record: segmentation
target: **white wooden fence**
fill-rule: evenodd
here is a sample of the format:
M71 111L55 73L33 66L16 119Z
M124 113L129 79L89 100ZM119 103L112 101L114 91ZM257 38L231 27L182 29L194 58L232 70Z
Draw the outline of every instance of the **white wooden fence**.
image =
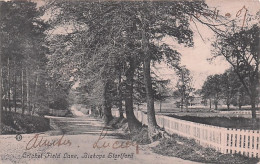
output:
M196 142L205 147L213 148L218 151L225 154L231 153L232 154L241 154L245 156L259 158L260 148L259 149L260 143L260 135L259 130L247 130L233 129L214 126L187 121L161 115L156 115L156 119L159 126L165 129L165 131L171 134L175 133L175 134L192 139L195 139ZM147 126L147 115L140 111L135 111L135 115L138 120ZM114 110L112 113L115 116L119 117L119 112Z

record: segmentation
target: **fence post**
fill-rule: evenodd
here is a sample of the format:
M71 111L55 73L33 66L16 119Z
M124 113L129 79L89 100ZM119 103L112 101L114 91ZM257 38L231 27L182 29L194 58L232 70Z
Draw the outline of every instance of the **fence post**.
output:
M143 124L143 111L141 114L141 121Z
M195 139L200 145L204 146L208 146L215 149L223 154L232 153L232 154L237 153L241 150L241 155L243 152L250 157L252 156L260 158L259 157L260 142L259 131L249 130L235 130L227 128L212 126L174 118L162 115L157 115L157 119L160 121L158 125L165 129L165 131L171 133L175 133L184 137L191 138ZM144 117L148 116L141 111L137 111L137 119L144 124L148 121Z
M227 141L228 143L227 138L228 130L224 128L221 128L220 133L221 131L221 143L220 141L221 147L221 153L227 154L226 153L226 149L228 148L227 145Z
M164 119L165 119L163 115L162 116L162 125L164 129Z

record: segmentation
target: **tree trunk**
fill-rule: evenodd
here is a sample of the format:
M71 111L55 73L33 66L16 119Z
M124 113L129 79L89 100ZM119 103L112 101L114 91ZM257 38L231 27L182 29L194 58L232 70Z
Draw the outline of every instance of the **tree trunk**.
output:
M26 69L26 87L27 101L27 109L30 114L30 104L31 106L30 97L30 89L29 74L29 70L27 66Z
M15 69L14 78L14 96L13 94L14 108L15 112L17 112L17 87L16 89L17 85L17 76L16 71Z
M110 99L110 96L108 92L109 88L109 83L110 82L106 81L104 87L104 96L103 94L104 98L103 106L104 110L104 116L105 124L107 125L113 118L111 110L112 106Z
M162 101L162 100L159 101L160 105L159 103L160 107L159 105L160 111L161 113Z
M183 99L183 95L181 98L181 103L180 105L181 109L181 113L183 110L183 105L184 103Z
M137 73L137 77L138 81L141 81L140 80L140 74L138 70ZM140 108L140 104L138 100L137 102L137 109L139 112ZM141 88L140 82L139 82L138 83L138 89Z
M15 73L14 78L14 95L13 99L14 103L14 110L16 114L17 106L17 102L16 101L17 97L16 88L17 78Z
M251 107L252 117L253 121L256 121L256 106L255 108L256 101L255 100L256 98L252 96L251 99Z
M185 106L187 113L188 111L188 102L189 101L185 100Z
M214 101L215 109L216 111L218 108L218 102L216 101Z
M34 114L36 106L36 105L38 98L37 99L38 95L38 87L39 83L38 85L39 81L39 77L40 76L36 75L35 86L34 96L34 100L33 105L32 114Z
M133 107L133 80L135 68L135 61L132 59L130 59L130 67L126 72L126 78L125 101L125 106L126 116L128 124L128 129L129 127L130 132L138 131L142 126L141 124L136 118L134 114Z
M92 115L94 115L95 111L95 106L93 105L91 105L89 114Z
M105 124L107 125L113 118L111 111L112 106L108 103L106 102L104 106L104 116Z
M24 103L25 103L24 92L24 71L22 68L21 81L21 103L22 107L21 105L22 110L22 114L24 114L25 110Z
M182 84L181 88L182 92L181 105L181 111L183 111L185 96L185 91L184 86L185 88L184 83L184 74L182 69L181 72L181 76Z
M120 118L123 118L123 112L122 105L123 107L122 98L122 80L121 75L122 77L121 72L121 68L119 68L118 71L119 71L118 74L118 105L120 116Z
M238 105L240 111L242 107L242 98L240 97L243 97L239 94L238 101Z
M1 102L1 108L3 112L4 102L3 98L4 94L4 87L3 83L4 85L3 76L3 68L1 64L0 65L0 72L1 70L0 74L0 78L1 82L0 80L1 87L0 85L1 89L0 88L1 92L1 96L0 94L1 98L0 96ZM1 58L1 55L0 57ZM1 59L0 60L1 62Z
M150 132L154 132L157 126L157 124L155 116L154 104L154 100L152 86L151 78L150 73L150 62L151 60L149 55L145 57L144 63L144 67L143 65L144 71L144 81L146 92L147 111L148 125L148 127Z
M6 94L7 96L7 91L5 91L5 93L4 97L5 95L4 99L4 103L5 111L7 112L8 107L8 103L6 102L8 102L7 98Z
M230 108L230 96L227 96L226 102L227 101L226 103L228 111Z
M210 103L210 111L212 107L212 102L211 98L209 99Z
M7 103L6 96L6 88L4 86L4 75L3 70L4 72L4 68L5 67L1 66L2 68L1 72L2 80L1 79L2 87L1 85L2 93L2 110L5 111L3 110L7 111L7 107L6 104L7 104L6 101Z
M7 83L7 91L8 101L7 104L8 102L8 107L9 111L11 111L10 98L11 97L10 94L10 80L11 82L10 73L10 59L8 56L7 67L7 77L8 75L7 80L8 78Z
M145 16L142 12L141 14L143 27L142 28L142 47L144 54L143 70L144 74L144 81L146 93L147 112L148 123L149 135L151 140L153 136L156 132L157 127L156 117L155 119L154 101L154 97L152 88L152 84L150 68L151 58L151 53L149 47L149 37L146 33L147 29L148 31L149 24L146 23Z
M227 106L227 110L230 110L230 104L228 102Z
M242 91L241 86L238 91L237 106L238 104L239 110L241 110L242 104L242 95L241 91L242 93L241 89Z
M2 133L2 119L3 115L2 117L3 112L3 108L1 107L3 107L2 102L2 58L1 47L0 50L0 136Z
M103 108L102 110L102 105L100 105L97 107L98 115L101 119L103 116L103 110L102 112Z

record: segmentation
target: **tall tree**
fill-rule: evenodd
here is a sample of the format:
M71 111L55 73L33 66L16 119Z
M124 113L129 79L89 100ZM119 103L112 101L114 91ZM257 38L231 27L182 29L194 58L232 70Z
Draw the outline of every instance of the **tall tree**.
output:
M239 80L236 74L232 69L228 69L228 70L224 72L224 73L220 75L221 81L222 96L225 101L228 110L230 109L230 105L232 101L236 96L236 95L239 91L239 89L241 86L242 85Z
M255 24L250 27L243 28L236 31L234 27L232 32L228 31L225 35L225 37L219 36L214 44L215 50L213 51L215 56L223 56L231 65L238 76L239 80L243 85L246 91L250 98L252 115L253 120L257 119L256 118L256 101L259 95L259 89L258 91L259 81L259 54L260 50L259 41L260 30L259 29L259 25Z
M220 75L217 74L215 75L208 76L202 87L201 93L205 100L206 99L210 99L211 102L212 98L215 106L215 110L219 109L218 108L218 107L219 99L220 101L222 95L222 91L221 80Z
M2 117L3 111L2 96L2 47L0 47L0 136L2 133ZM0 33L0 45L2 45L2 40L3 36L2 38L2 33ZM0 9L2 9L2 3L4 2L0 2Z
M29 88L33 88L32 85L32 81L37 75L37 71L45 69L44 62L42 62L46 60L45 55L45 48L43 42L45 36L44 31L47 25L43 23L40 17L43 13L38 10L35 3L31 2L16 2L11 1L7 2L1 2L1 15L0 19L1 23L1 38L4 38L1 44L2 56L2 63L5 68L3 76L5 79L3 80L5 88L5 99L7 99L7 106L11 109L11 98L14 103L19 99L23 99L25 95L30 93L22 87L26 87L22 83L27 80L22 80L19 82L21 85L18 84L19 76L25 75L25 76L29 75L27 82ZM17 90L21 90L24 92L22 94L18 94ZM30 69L31 74L27 73ZM29 98L25 103L28 103ZM30 91L33 92L34 88Z
M148 125L150 138L152 138L158 134L157 129L157 125L155 117L154 104L154 96L152 88L151 71L151 61L160 60L162 56L166 57L168 62L172 64L177 59L179 54L178 52L168 48L165 44L161 46L155 45L155 41L159 41L166 36L174 37L179 43L183 43L188 46L192 46L192 32L189 28L189 20L187 12L185 10L192 12L202 9L204 4L200 2L191 3L173 2L167 2L163 3L159 2L140 2L136 7L137 14L133 17L137 20L137 31L139 31L141 36L140 41L142 44L141 48L142 52L144 78L144 82L146 90L147 115L148 119ZM175 23L179 21L181 22L181 24Z
M151 69L151 62L163 60L163 56L170 65L176 65L180 55L177 51L173 50L166 44L155 44L156 41L161 41L163 37L170 36L177 40L179 44L183 43L187 46L192 46L192 32L189 28L190 15L202 10L206 7L205 3L197 1L195 2L182 2L178 1L172 2L76 2L78 3L70 2L50 1L49 5L57 7L58 18L56 24L70 23L78 27L86 26L82 29L80 28L71 33L71 36L82 38L80 43L84 43L84 48L80 48L83 54L94 60L97 56L102 59L101 53L107 60L109 56L113 56L113 53L124 54L117 57L123 61L125 68L124 72L128 73L127 69L131 68L130 73L124 75L128 77L126 83L128 84L126 88L126 93L133 93L132 82L133 78L132 74L140 65L143 66L144 82L146 90L146 98L148 118L148 125L151 136L156 132L158 127L155 119L154 102L154 95L152 86ZM133 110L132 105L126 106L126 114L132 117ZM132 100L131 95L126 101L130 101L129 104L132 104ZM103 52L105 49L110 51L106 51L109 55L105 56ZM86 39L82 42L83 35ZM131 66L132 61L134 61L133 65ZM88 53L85 52L87 48ZM77 35L77 33L82 35Z
M83 36L88 40L84 39L85 43L84 46L91 51L86 54L83 53L84 56L89 56L91 62L87 62L87 60L83 61L87 66L88 69L82 68L80 72L84 72L84 76L79 77L84 80L90 79L93 77L97 79L101 78L105 80L113 77L105 75L107 70L111 69L111 66L116 66L113 64L107 67L107 59L117 59L108 57L113 55L113 53L118 52L118 54L123 54L121 53L129 54L129 50L125 51L118 51L117 48L118 46L123 47L131 47L126 44L127 39L123 36L124 34L122 30L118 32L118 30L123 26L127 26L124 24L120 24L120 26L117 25L119 19L115 18L121 15L115 15L112 18L110 15L106 16L106 7L114 8L113 3L106 3L100 4L96 3L95 5L85 2L84 5L73 4L79 8L87 8L90 13L86 13L86 19L79 18L80 20L78 23L81 21L91 28L89 29L84 29L85 34ZM63 9L66 13L70 13L72 9L70 5ZM95 17L97 13L101 13L103 17ZM95 21L89 22L89 19L93 19L93 17L96 18ZM113 27L111 24L111 21L115 23ZM123 44L120 44L120 38L122 42L123 40ZM136 120L127 119L132 122ZM129 106L125 110L133 110L128 108ZM93 11L96 14L91 15ZM108 56L103 53L109 53ZM102 26L99 25L102 21ZM89 82L94 81L92 80L88 80ZM116 48L113 50L113 46ZM102 60L96 60L100 58ZM110 75L115 75L113 74L107 74ZM124 30L126 28L121 28ZM113 21L110 19L113 18ZM95 49L92 48L95 47ZM84 11L86 10L81 10ZM80 46L75 46L78 47Z
M184 104L186 108L186 110L188 110L188 106L190 101L191 101L191 93L195 90L192 86L192 78L190 74L190 72L187 68L183 67L177 67L176 72L176 73L178 77L177 88L177 92L178 90L180 97L181 95L181 109L182 111Z
M125 117L123 115L123 90L122 86L123 88L122 77L122 66L120 63L117 68L116 66L116 69L118 73L118 77L117 92L117 100L118 98L117 102L118 102L117 104L120 115L120 119L121 118Z
M169 80L156 80L156 84L155 82L156 87L155 89L156 91L155 100L159 101L159 110L161 113L162 109L162 102L166 100L167 97L169 97L169 88L166 86L169 84Z

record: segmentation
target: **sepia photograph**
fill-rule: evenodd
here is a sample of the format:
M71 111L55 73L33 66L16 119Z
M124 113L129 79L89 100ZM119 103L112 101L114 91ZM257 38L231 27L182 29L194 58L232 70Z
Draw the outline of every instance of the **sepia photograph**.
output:
M260 73L259 69L260 57L260 0L0 0L0 164L161 164L196 164L205 163L228 164L260 164Z

